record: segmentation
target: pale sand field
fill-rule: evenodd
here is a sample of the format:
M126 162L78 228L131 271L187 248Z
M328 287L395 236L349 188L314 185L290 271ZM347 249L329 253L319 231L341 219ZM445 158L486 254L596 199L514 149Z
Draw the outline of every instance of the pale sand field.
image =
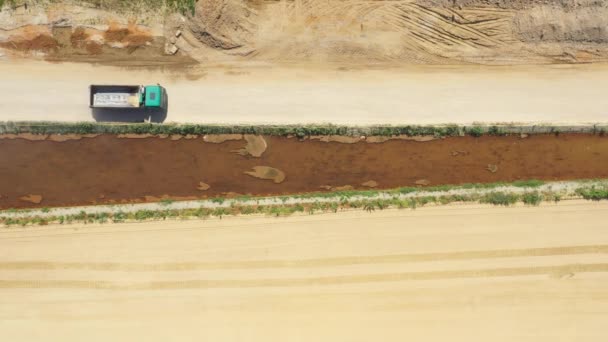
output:
M198 123L261 124L279 123L284 124L327 123L355 125L380 124L425 124L495 122L581 124L608 122L608 69L607 65L490 67L460 66L375 66L352 68L345 66L283 66L259 64L209 67L201 66L191 70L155 70L118 68L65 63L55 64L41 62L0 60L0 121L38 120L61 121L94 121L88 106L90 84L161 84L167 87L169 94L169 111L166 122Z
M221 220L143 223L118 225L0 229L0 340L7 341L370 341L605 341L608 336L605 326L608 315L608 204L571 201L560 204L532 207L503 208L465 205L397 211L357 212L283 218L225 218Z

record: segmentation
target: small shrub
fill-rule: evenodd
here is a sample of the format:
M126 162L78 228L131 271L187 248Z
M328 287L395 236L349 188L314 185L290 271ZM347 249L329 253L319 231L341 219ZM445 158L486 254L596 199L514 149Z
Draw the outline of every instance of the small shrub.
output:
M533 179L529 180L522 180L513 182L512 185L516 187L531 187L531 188L535 187L539 187L545 184L545 182L538 180Z
M524 204L528 205L537 206L541 203L543 198L542 197L538 192L530 192L528 193L524 193L522 196L522 200Z
M545 193L544 199L547 201L551 201L555 203L557 203L561 201L561 195L556 193L547 193L546 195Z
M219 198L212 198L211 201L213 203L220 204L220 205L224 203L225 199L223 198L217 197Z
M251 206L245 206L240 209L240 213L244 215L247 215L255 213L255 208Z
M364 204L363 209L368 212L372 212L375 211L375 204L371 202L369 203Z
M469 128L466 132L470 135L474 137L478 137L482 136L484 132L482 127L476 126L472 126L474 127Z
M576 190L576 193L581 196L585 199L595 201L605 200L608 199L608 188L597 188L593 185L590 189L588 188L580 188Z
M519 200L519 196L515 194L511 194L502 192L492 192L487 194L486 194L480 199L480 203L507 206L515 204Z
M159 203L164 206L168 206L172 204L173 203L175 202L171 199L162 199Z
M490 128L489 126L488 133L489 135L500 136L505 135L505 134L499 127L495 126L491 126Z
M120 210L112 215L112 219L113 221L119 223L117 222L122 222L126 220L126 214Z

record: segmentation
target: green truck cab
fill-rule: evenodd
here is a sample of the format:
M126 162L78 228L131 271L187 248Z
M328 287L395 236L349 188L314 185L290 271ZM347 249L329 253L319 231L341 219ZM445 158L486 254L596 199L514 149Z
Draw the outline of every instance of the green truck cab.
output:
M90 108L142 108L155 108L166 109L168 100L166 89L158 84L145 86L139 85L90 85Z

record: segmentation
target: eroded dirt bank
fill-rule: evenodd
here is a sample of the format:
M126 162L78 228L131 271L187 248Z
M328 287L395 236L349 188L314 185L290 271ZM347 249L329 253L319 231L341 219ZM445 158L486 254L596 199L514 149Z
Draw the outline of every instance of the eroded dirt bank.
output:
M245 139L220 142L205 142L204 137L130 138L106 135L76 140L54 141L50 140L0 139L0 208L14 208L153 201L163 198L188 199L222 196L288 194L320 191L370 188L370 183L379 188L505 181L525 179L559 180L608 177L608 138L601 135L562 135L512 136L457 137L424 142L393 140L382 143L342 143L313 140L299 141L294 138L265 137L265 146L248 146Z
M190 2L189 11L177 11L170 6L181 1L82 1L28 1L30 5L12 1L0 6L0 52L15 57L44 57L55 60L91 61L113 64L165 64L214 61L235 62L345 62L363 65L370 63L438 64L489 64L496 65L606 62L608 54L607 6L605 1L589 0L457 0L405 0L393 1L331 0L262 1L246 0L203 0Z

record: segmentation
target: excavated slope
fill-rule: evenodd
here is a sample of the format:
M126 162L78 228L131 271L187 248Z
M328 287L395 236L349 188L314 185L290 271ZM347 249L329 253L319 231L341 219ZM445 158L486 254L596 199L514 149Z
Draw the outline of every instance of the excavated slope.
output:
M132 60L190 57L202 62L227 61L302 62L325 63L329 62L362 64L375 63L457 64L468 63L497 64L556 63L581 63L606 61L608 56L608 2L597 0L377 0L198 0L193 14L159 16L150 19L150 14L117 13L111 9L100 10L58 3L46 6L11 9L6 6L0 13L0 49L32 52L69 58L93 54L99 59L118 54L122 60ZM132 39L108 39L107 31L114 27L136 37Z

